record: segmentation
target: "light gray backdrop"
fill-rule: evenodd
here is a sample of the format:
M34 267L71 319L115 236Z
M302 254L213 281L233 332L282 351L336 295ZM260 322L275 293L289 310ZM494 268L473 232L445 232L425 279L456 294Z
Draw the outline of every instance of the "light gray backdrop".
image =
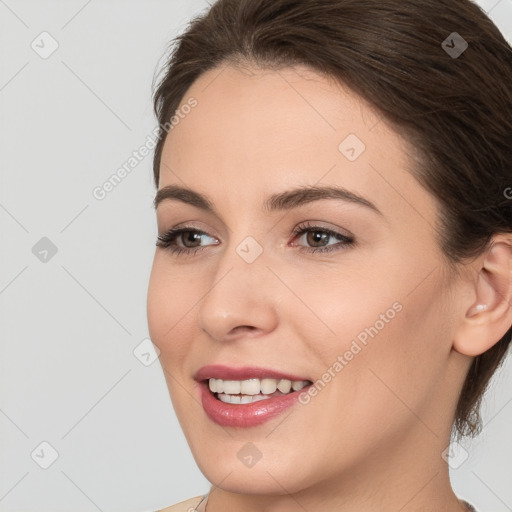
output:
M149 140L156 125L152 114L151 81L169 41L185 28L188 20L209 6L205 0L44 1L0 0L0 177L0 326L0 511L150 511L208 491L209 484L197 468L173 412L161 368L147 349L146 295L157 231L152 202L154 195L151 166L152 152L138 162L115 188L101 195L96 191ZM485 434L467 446L469 457L458 455L460 464L450 470L455 491L476 504L484 512L512 511L512 365L510 360L494 381L484 408ZM486 0L479 2L512 42L512 0Z

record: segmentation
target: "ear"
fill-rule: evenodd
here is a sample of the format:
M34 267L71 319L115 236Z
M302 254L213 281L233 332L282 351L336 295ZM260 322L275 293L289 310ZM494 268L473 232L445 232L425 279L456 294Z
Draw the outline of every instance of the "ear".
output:
M457 352L469 356L477 356L483 353L496 344L506 333L512 325L512 239L497 235L484 255L477 260L477 276L475 282L471 284L471 292L472 304L464 310L465 315L457 329L453 342L453 347Z

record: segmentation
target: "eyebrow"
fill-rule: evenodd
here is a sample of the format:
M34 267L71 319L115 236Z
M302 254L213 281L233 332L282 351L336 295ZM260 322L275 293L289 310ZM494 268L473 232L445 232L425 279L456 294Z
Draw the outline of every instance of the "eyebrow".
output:
M315 201L327 199L341 200L363 206L382 216L382 212L378 209L376 205L369 200L342 187L334 186L306 186L296 188L269 196L263 203L263 209L267 212L290 210ZM154 208L156 209L161 202L169 200L175 200L180 201L198 208L210 213L217 215L213 203L205 196L191 189L176 185L168 185L158 190L154 199Z

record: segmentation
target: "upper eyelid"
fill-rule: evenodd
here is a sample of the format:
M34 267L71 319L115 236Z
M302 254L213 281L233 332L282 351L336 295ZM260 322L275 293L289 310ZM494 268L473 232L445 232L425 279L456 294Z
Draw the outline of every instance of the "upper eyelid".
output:
M217 239L218 237L209 233L208 230L204 230L198 227L190 225L184 224L183 226L181 223L177 225L176 226L164 231L163 235L165 236L166 233L170 231L180 231L178 232L185 231L192 231Z
M301 235L305 232L315 230L328 232L332 237L339 236L354 239L354 235L353 235L345 229L337 227L336 228L320 225L325 221L303 221L291 230L291 234L295 236ZM191 225L180 223L173 227L164 231L159 237L165 237L167 233L174 232L174 239L180 236L182 232L193 231L217 240L220 238L215 235L210 234L208 231Z
M300 251L304 251L311 254L316 253L335 253L346 248L359 245L354 235L350 233L345 234L337 230L341 228L333 229L319 225L325 221L303 221L294 227L292 231L293 238L292 241L293 247L298 247ZM210 235L205 231L193 226L176 224L176 226L168 230L162 235L158 236L160 243L156 243L169 250L177 256L185 254L192 256L211 246L218 246L219 242L218 237ZM327 233L329 238L337 240L337 243L327 245L319 247L308 247L296 242L307 233L317 230ZM194 232L211 238L216 241L212 244L197 246L191 248L183 247L175 241L181 237L183 232Z

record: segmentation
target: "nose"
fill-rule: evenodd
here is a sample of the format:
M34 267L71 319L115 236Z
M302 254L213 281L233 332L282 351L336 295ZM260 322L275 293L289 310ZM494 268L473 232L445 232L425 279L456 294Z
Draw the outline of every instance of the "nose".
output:
M279 296L282 291L278 289L279 282L267 266L267 262L264 251L255 261L248 263L236 252L235 248L229 247L222 256L207 292L199 306L199 326L211 339L219 341L226 340L232 340L242 337L255 337L270 332L276 328L278 321L278 308Z

